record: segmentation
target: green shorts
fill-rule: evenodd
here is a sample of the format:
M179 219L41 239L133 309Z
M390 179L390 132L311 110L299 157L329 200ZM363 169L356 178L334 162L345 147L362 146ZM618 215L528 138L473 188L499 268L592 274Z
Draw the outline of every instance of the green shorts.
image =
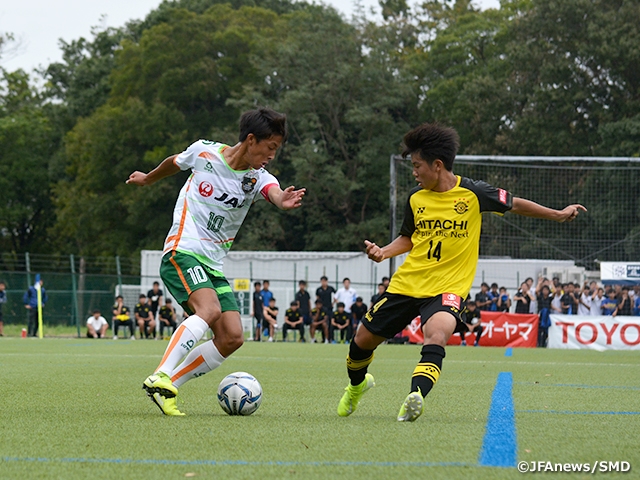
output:
M192 256L180 252L172 251L163 256L160 271L160 275L166 287L175 299L185 310L189 314L193 314L187 303L192 292L202 288L209 288L215 290L221 306L221 311L239 311L235 297L227 280L222 273L202 264L199 260Z

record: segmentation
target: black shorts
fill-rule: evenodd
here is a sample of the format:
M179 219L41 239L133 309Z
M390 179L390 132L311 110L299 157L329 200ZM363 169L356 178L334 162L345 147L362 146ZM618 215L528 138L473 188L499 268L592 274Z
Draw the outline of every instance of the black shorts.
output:
M422 327L434 313L443 311L450 313L456 320L456 327L453 333L461 331L468 331L460 316L462 298L454 294L445 293L434 297L422 298L417 298L385 292L376 303L369 310L361 322L372 334L386 338L391 338L400 332L415 318L420 314Z

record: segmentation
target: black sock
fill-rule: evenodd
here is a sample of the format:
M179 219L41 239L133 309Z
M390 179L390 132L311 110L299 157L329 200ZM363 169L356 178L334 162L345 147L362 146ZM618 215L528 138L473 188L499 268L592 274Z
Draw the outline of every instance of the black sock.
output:
M483 327L482 326L478 326L477 329L475 343L478 344L481 337L483 331Z
M372 350L362 350L353 340L350 344L349 353L347 357L347 367L351 385L359 385L364 381L368 366L372 362L374 355Z
M422 356L420 361L413 372L411 388L411 392L415 392L420 391L423 397L427 395L437 381L440 375L443 360L445 356L445 349L439 345L424 345L421 351Z

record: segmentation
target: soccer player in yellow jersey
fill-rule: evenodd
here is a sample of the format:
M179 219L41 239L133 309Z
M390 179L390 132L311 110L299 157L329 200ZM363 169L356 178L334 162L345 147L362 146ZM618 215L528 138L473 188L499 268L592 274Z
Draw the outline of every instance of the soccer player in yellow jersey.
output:
M444 348L451 334L466 328L460 317L463 302L470 290L476 269L483 211L503 214L508 211L525 216L563 222L572 220L585 208L581 205L571 205L561 210L554 210L525 199L514 197L507 191L488 184L455 175L452 170L460 139L455 130L434 124L423 124L405 134L403 157L411 156L414 177L419 185L410 192L405 211L405 218L398 237L383 248L365 239L367 255L376 262L409 252L405 261L393 276L387 290L366 314L351 344L347 358L347 368L350 381L338 406L339 416L347 416L354 412L363 394L374 385L373 375L366 373L377 346L403 329L414 318L420 314L424 339L421 358L412 375L411 391L401 406L397 421L413 421L421 415L425 397L439 378L445 353Z

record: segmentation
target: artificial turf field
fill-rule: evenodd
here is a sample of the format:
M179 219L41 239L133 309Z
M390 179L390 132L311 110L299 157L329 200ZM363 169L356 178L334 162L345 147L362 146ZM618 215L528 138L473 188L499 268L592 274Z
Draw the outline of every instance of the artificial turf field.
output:
M357 411L349 418L339 418L334 411L346 383L345 360L347 345L248 342L217 370L182 386L179 406L187 417L164 417L141 389L142 380L155 368L166 345L166 341L134 341L1 338L0 343L0 368L3 391L0 419L0 479L58 478L62 479L225 478L342 478L349 479L392 478L494 479L523 477L515 467L482 466L480 458L494 388L500 372L511 372L516 438L505 439L515 444L517 460L582 463L603 460L630 462L630 473L597 473L598 478L637 477L640 470L640 353L516 349L507 357L503 348L449 347L439 382L427 399L425 413L414 423L398 423L394 418L408 390L411 374L419 356L419 346L382 345L369 371L376 377L376 387L366 394ZM250 417L228 417L220 408L214 395L221 377L235 371L249 371L261 381L265 398L259 410ZM587 478L589 474L545 473L544 478Z

